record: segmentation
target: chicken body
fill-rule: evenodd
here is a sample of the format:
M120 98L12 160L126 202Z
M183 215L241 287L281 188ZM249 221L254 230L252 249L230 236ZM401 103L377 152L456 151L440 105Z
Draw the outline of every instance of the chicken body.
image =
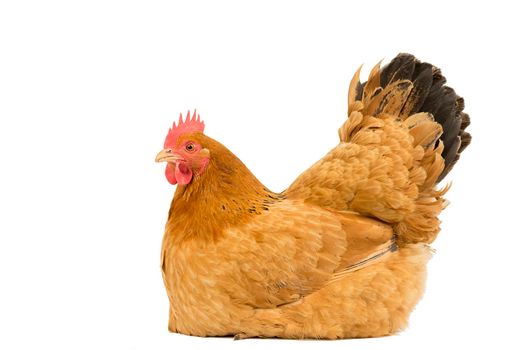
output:
M277 194L264 187L239 159L221 144L199 132L181 135L177 143L196 142L209 153L209 166L187 184L178 186L170 210L162 247L162 272L170 303L169 329L174 332L202 336L234 335L238 337L326 338L371 337L392 334L405 327L410 313L423 294L426 264L430 256L427 244L434 240L439 230L438 215L444 206L443 191L436 190L435 185L450 169L471 138L464 131L469 119L462 111L463 103L453 92L453 99L442 98L438 93L449 88L443 87L442 77L436 67L416 61L411 55L400 55L381 71L377 65L364 85L359 82L358 71L350 86L348 118L339 130L340 144L304 173L284 192ZM441 98L442 104L425 106L431 98ZM439 122L439 110L447 113Z
M288 199L283 199L245 225L226 230L216 243L206 243L196 240L177 242L175 236L166 236L164 243L163 271L171 305L169 329L174 332L202 336L236 335L240 337L333 338L379 336L389 334L403 327L409 313L421 296L425 271L425 264L429 257L428 248L423 245L409 245L390 255L377 259L376 263L356 271L343 269L378 253L388 252L391 245L392 229L388 226L354 214L338 214Z

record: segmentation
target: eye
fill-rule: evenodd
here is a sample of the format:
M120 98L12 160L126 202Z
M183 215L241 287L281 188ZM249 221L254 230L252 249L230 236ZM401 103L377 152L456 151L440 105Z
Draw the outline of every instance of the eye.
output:
M185 147L186 151L191 152L193 152L195 149L195 145L192 143L187 143Z

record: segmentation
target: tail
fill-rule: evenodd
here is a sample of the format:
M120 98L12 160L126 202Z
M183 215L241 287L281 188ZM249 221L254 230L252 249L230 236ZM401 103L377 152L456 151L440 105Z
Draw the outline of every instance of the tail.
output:
M471 136L465 130L470 122L469 116L463 112L464 100L456 94L452 88L444 85L446 80L438 68L428 63L422 63L412 55L401 53L380 70L380 63L374 67L365 83L359 81L359 70L351 81L348 97L348 120L339 132L342 141L352 141L351 128L358 116L363 115L380 118L386 115L394 118L408 129L413 139L413 156L416 160L409 169L410 182L417 185L418 190L414 197L413 207L400 218L392 222L400 244L406 243L433 242L440 229L438 215L446 204L443 194L447 191L447 187L439 191L434 186L448 174L460 157L462 151L470 144Z
M437 180L438 183L447 175L459 159L462 152L471 142L471 135L464 130L470 123L469 115L463 112L465 106L464 99L456 94L453 88L445 86L446 78L441 74L441 70L429 63L421 62L412 55L405 53L400 53L388 64L382 68L377 76L380 86L383 90L397 82L405 82L405 89L410 90L404 97L399 116L403 119L417 113L423 112L432 115L435 121L442 125L442 134L435 147L442 143L444 147L442 154L445 165ZM366 82L356 84L355 100L362 100L364 91L369 88Z

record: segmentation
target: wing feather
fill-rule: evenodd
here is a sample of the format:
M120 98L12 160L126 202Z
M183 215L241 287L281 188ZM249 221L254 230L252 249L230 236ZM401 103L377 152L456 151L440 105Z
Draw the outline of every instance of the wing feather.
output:
M372 219L363 217L354 213L340 213L326 210L294 201L285 200L270 207L268 211L258 216L242 227L232 228L227 231L224 245L233 240L239 243L222 250L232 253L236 260L243 262L238 272L239 279L236 283L242 284L242 288L235 287L230 290L231 297L236 299L249 298L244 303L263 308L269 308L293 302L327 285L330 280L351 272L348 268L380 250L384 250L384 245L389 246L393 236L393 232L391 227ZM242 296L236 295L239 290L243 292Z

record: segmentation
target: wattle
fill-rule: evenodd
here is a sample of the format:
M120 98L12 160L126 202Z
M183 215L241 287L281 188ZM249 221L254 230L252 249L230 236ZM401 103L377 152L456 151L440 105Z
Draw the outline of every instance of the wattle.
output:
M169 162L166 166L165 175L167 179L170 184L175 185L177 184L176 173L176 167L174 164L170 163Z
M193 175L192 171L188 165L184 162L177 162L176 164L172 163L168 163L165 171L165 175L169 183L173 185L179 184L183 185L187 185L191 180Z
M186 185L191 181L192 177L192 171L188 165L184 162L178 162L175 171L176 182L177 180L178 184Z

